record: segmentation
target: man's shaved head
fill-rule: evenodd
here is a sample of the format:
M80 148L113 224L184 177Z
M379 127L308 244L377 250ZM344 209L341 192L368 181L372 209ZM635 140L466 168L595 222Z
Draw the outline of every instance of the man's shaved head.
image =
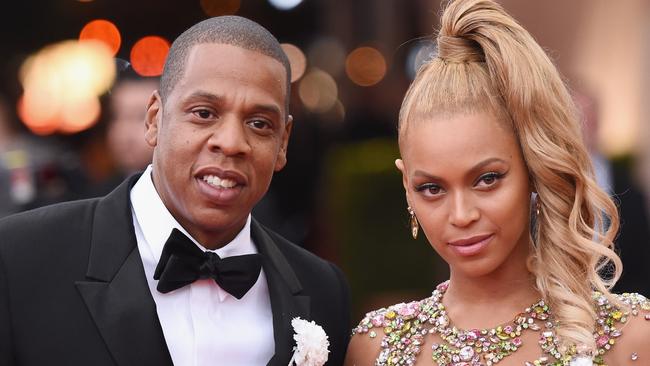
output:
M286 83L287 87L286 104L287 115L289 101L291 78L290 66L289 61L276 38L267 30L256 22L237 16L220 16L207 19L193 26L184 32L173 42L166 60L160 84L160 94L164 102L183 75L189 52L195 45L205 43L227 44L258 52L277 60L283 65L286 71Z

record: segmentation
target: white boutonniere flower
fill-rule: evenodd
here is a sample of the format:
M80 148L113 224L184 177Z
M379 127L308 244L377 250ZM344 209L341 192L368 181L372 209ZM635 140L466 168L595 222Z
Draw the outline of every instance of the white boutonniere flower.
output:
M309 322L300 318L294 318L291 323L295 333L293 337L297 344L293 347L294 353L288 365L305 366L320 366L324 365L328 358L329 350L329 344L328 337L322 328L313 321Z
M571 366L593 366L593 362L591 357L585 356L577 356L572 359L569 364Z

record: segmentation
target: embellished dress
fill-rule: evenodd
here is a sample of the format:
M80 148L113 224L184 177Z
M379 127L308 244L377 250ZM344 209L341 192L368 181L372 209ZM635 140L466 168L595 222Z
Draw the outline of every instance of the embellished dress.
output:
M353 334L366 335L371 338L382 336L380 352L374 366L414 365L423 351L428 336L432 335L436 340L430 346L431 364L442 366L493 366L522 347L525 339L531 339L531 333L536 333L535 337L542 356L534 360L524 362L524 366L550 366L593 365L606 366L603 355L615 346L617 338L622 335L622 327L629 317L642 316L650 323L650 300L639 294L626 293L621 295L615 295L627 308L619 308L611 304L603 294L594 291L593 298L598 317L594 336L599 353L585 363L577 354L574 346L562 354L554 329L556 325L552 318L549 306L542 300L534 304L516 316L512 322L490 329L478 329L462 330L452 326L445 307L442 303L442 297L448 286L448 281L437 286L431 297L418 301L398 304L367 313L357 327L353 329ZM634 352L630 357L634 362L637 356Z

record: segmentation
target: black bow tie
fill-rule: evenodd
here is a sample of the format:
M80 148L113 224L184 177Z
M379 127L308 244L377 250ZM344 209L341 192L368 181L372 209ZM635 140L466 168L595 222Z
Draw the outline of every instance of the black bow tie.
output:
M192 283L198 279L211 278L223 289L238 299L242 298L255 283L259 276L261 268L261 254L251 254L221 258L214 252L205 252L199 248L185 235L177 229L173 229L164 247L153 277L158 281L157 290L162 293L167 293Z

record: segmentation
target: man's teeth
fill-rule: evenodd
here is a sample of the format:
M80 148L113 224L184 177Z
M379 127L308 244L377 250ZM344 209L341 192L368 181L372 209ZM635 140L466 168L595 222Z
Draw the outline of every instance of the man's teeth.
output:
M207 175L203 177L203 180L209 184L216 187L226 188L230 188L234 187L237 183L233 180L227 179L222 179L216 176L208 175Z

